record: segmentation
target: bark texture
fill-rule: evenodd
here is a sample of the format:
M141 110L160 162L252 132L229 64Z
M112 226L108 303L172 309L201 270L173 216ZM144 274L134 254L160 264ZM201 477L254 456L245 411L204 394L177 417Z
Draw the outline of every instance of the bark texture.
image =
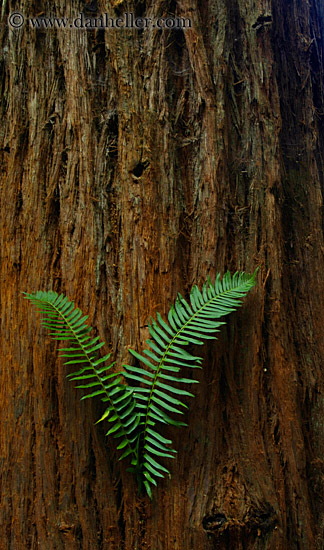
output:
M324 12L321 0L185 0L69 2L22 2L2 2L1 45L2 125L0 135L1 188L0 205L1 357L0 414L1 550L46 549L55 550L321 550L324 545L324 424L323 361L324 357L323 167L324 126L323 81ZM171 465L172 478L162 481L152 502L138 496L131 476L119 462L111 440L106 440L104 427L93 426L102 409L100 403L79 402L80 393L69 384L53 344L39 328L36 316L20 292L51 288L64 292L84 310L118 362L129 361L128 347L140 350L147 336L146 319L157 310L164 314L179 290L186 296L192 285L224 269L253 271L260 265L258 284L241 311L234 315L216 343L205 347L204 367L186 419L190 428L169 432L179 453ZM7 15L19 10L26 16L47 15L66 16L133 13L153 18L170 14L192 18L191 30L56 30L8 29Z

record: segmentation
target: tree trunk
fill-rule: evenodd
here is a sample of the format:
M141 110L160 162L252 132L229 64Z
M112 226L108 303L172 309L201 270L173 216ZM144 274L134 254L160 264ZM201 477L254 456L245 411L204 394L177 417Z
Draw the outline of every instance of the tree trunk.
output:
M324 309L322 200L324 127L323 72L324 11L320 0L277 0L254 2L248 0L71 2L42 3L36 14L33 1L26 0L20 10L27 18L35 15L77 17L79 12L94 17L106 12L116 18L126 12L153 18L170 15L191 18L191 29L34 30L28 24L15 31L7 25L8 14L17 10L15 1L9 0L2 7L1 188L1 437L1 550L47 549L90 550L321 550L324 545L323 477L324 473L323 313ZM127 348L141 350L148 333L146 320L157 311L165 316L178 291L187 296L191 286L228 269L252 271L260 265L257 287L221 332L217 343L206 346L196 397L188 402L187 429L167 431L179 452L171 467L172 475L155 490L153 502L137 493L135 484L101 424L93 426L102 411L102 403L79 402L80 394L68 381L54 344L40 327L38 318L20 292L53 289L65 293L85 312L120 366L131 360Z

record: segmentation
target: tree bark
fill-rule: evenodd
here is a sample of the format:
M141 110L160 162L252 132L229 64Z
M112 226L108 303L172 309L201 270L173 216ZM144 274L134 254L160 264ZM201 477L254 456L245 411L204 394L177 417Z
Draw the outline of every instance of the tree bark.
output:
M324 126L323 73L324 10L319 0L261 1L237 0L110 2L42 2L37 14L30 0L20 10L26 18L38 15L63 17L96 16L106 12L113 18L128 12L152 18L174 15L191 19L192 28L183 30L133 29L105 30L9 28L7 15L17 10L15 1L3 2L1 32L2 49L0 158L2 175L0 200L1 360L0 408L1 550L45 549L94 550L321 550L324 544L323 478L324 474L323 319L324 284L322 207ZM85 312L120 366L131 359L127 348L141 350L148 335L146 320L157 311L165 316L178 291L187 296L191 286L228 269L251 271L260 265L257 286L240 311L233 315L215 343L205 346L203 367L195 399L188 400L187 429L167 431L179 452L171 467L171 478L162 481L151 501L137 493L135 484L101 425L93 426L102 411L102 403L79 402L80 392L68 383L54 343L50 341L21 292L52 289L65 293Z

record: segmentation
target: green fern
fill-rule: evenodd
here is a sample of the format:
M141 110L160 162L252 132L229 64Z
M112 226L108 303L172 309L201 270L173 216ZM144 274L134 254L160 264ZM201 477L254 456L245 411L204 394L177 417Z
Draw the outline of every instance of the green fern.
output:
M141 417L141 432L138 459L142 474L147 492L151 495L150 483L156 485L156 477L162 477L169 471L159 463L160 457L173 458L176 451L165 446L173 442L163 438L156 429L156 423L184 426L184 422L173 419L170 414L183 414L183 408L187 406L174 396L193 396L189 392L173 385L180 383L187 384L197 382L196 380L179 377L178 372L184 368L201 368L202 359L190 353L182 348L191 344L202 345L204 340L216 338L215 334L223 323L219 319L238 308L242 299L255 283L255 273L252 277L243 273L235 273L233 279L228 271L221 281L219 273L214 286L209 280L204 285L201 293L196 285L192 288L190 299L190 304L179 294L174 306L171 307L168 317L168 325L157 312L157 322L152 318L148 324L151 340L146 340L149 348L144 350L146 357L132 350L129 351L143 364L144 368L125 365L125 377L142 385L135 388L134 396L137 402L137 408Z
M161 459L174 458L176 451L170 447L172 441L164 437L157 426L165 424L179 427L187 425L182 421L172 418L173 414L181 415L188 406L177 397L194 396L189 391L179 388L178 384L198 383L192 378L185 378L177 374L184 368L201 368L202 359L183 348L189 345L202 345L204 340L215 339L220 326L225 323L218 319L237 309L241 304L242 299L254 285L256 272L252 276L244 273L235 273L233 277L227 271L222 280L218 273L214 286L208 278L201 292L196 285L191 291L190 304L179 294L168 315L168 324L158 312L156 321L152 318L148 326L151 339L147 340L148 348L144 350L144 356L131 349L131 353L143 366L124 365L125 371L107 374L113 365L105 366L110 354L98 359L97 352L105 344L98 342L99 338L90 338L91 328L85 324L87 317L62 295L52 292L40 292L25 295L45 316L41 323L51 331L52 338L70 342L71 347L61 349L61 356L68 359L66 365L80 364L80 370L68 375L71 380L82 381L77 387L90 391L82 399L98 396L108 405L99 422L107 419L112 425L106 434L121 439L118 449L125 449L119 460L130 455L131 463L129 470L137 476L139 486L144 485L148 495L152 498L151 485L157 485L157 479L170 472L160 463ZM135 386L128 386L122 383L121 374Z
M68 365L77 365L81 368L77 371L69 374L68 379L82 383L75 387L89 390L81 399L100 396L101 400L107 404L107 408L98 422L107 419L111 426L106 435L113 434L113 438L123 438L117 449L125 449L120 459L132 453L135 455L134 443L137 437L136 429L141 417L135 412L135 402L133 396L133 389L121 383L121 373L107 373L115 363L107 365L105 363L110 357L111 353L97 359L97 351L106 344L99 341L99 337L90 338L91 327L85 324L87 316L82 317L82 313L80 309L74 307L74 303L69 301L64 295L58 295L55 291L43 292L39 291L35 294L24 294L44 315L41 322L44 327L50 330L50 336L55 340L66 341L70 342L70 347L60 349L60 356L69 359L63 364Z

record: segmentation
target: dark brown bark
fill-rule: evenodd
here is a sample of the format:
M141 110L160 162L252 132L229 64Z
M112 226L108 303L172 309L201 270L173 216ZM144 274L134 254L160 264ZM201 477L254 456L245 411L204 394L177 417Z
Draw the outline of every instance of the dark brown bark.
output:
M7 29L7 14L21 10L27 16L54 14L52 4L25 2L22 10L12 0L4 4L1 31L2 53L1 206L1 382L0 435L1 463L0 548L4 550L36 549L171 550L231 549L240 550L319 550L323 548L324 411L323 388L323 237L322 214L324 119L323 90L323 8L320 0L274 0L260 3L236 0L131 2L56 2L55 15L144 13L151 18L175 13L192 19L193 28L185 31L105 31ZM187 294L193 284L227 269L251 271L260 266L258 285L239 312L232 317L216 343L205 347L205 360L196 397L189 402L188 429L169 432L179 453L171 465L172 478L163 480L151 501L137 495L133 478L117 460L113 442L104 437L104 427L93 425L102 410L101 403L79 402L80 393L68 383L55 346L40 328L37 317L20 292L51 288L67 293L89 316L119 364L130 361L128 347L140 350L147 336L146 319L157 310L165 314L177 291Z

